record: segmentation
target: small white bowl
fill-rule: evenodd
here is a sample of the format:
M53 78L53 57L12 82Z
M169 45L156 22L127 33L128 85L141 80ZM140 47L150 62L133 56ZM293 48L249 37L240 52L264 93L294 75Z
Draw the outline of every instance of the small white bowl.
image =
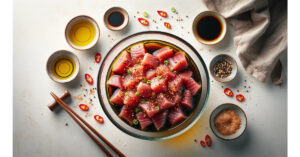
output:
M214 11L206 11L199 13L194 19L192 26L193 33L195 38L200 42L207 45L213 45L218 43L223 40L226 34L227 30L227 26L226 21L224 17L218 13ZM222 26L222 31L219 36L215 40L209 41L201 39L198 35L197 30L197 24L199 21L199 20L208 15L210 15L216 17L220 22Z
M103 20L104 20L104 23L107 28L113 31L118 31L124 29L128 24L129 20L129 16L126 10L120 7L113 7L109 9L105 12ZM124 20L122 24L120 26L116 27L113 26L109 24L108 19L109 15L114 12L119 12L124 16Z
M237 63L236 62L234 58L226 54L222 54L215 56L211 61L209 66L209 70L214 79L220 82L228 82L234 79L237 73L238 69ZM224 78L218 77L216 75L214 71L213 70L215 64L219 61L221 60L225 60L231 64L232 66L232 71L230 75Z
M66 83L71 81L75 79L79 72L79 70L80 64L78 59L76 55L71 52L64 50L59 50L55 52L48 58L46 67L48 75L52 80L58 83ZM52 66L55 60L61 56L66 56L70 58L74 61L75 65L75 70L73 74L70 78L64 79L59 79L53 74L52 70Z
M68 44L73 48L77 50L87 50L95 46L97 42L99 39L100 35L100 31L99 27L97 23L94 19L89 16L85 15L80 15L75 17L69 21L65 29L65 37ZM73 44L69 37L69 33L71 26L76 22L80 20L85 20L91 23L94 27L96 32L95 36L93 40L90 44L87 45L82 47L77 45Z
M239 138L245 131L247 127L247 118L245 112L238 106L234 104L228 103L226 103L219 106L213 110L210 116L210 125L211 129L216 136L224 140L231 140ZM216 128L215 127L214 120L217 115L222 111L226 109L232 109L240 116L241 120L241 124L239 130L237 130L234 134L230 135L224 135L220 134Z

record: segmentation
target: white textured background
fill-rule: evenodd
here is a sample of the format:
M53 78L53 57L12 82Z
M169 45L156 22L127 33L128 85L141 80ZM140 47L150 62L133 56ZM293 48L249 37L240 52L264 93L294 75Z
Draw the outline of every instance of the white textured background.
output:
M98 147L65 112L53 113L47 108L47 104L53 99L48 92L53 91L58 94L62 93L65 89L69 89L72 95L77 95L82 92L79 85L84 81L84 73L91 73L95 80L100 64L94 63L94 55L98 50L104 56L113 45L123 38L139 31L154 30L166 31L181 37L193 45L199 52L207 64L216 55L222 53L228 53L236 58L233 46L232 37L233 32L230 30L224 42L214 47L204 46L196 41L192 34L191 27L193 18L200 12L206 10L201 0L164 0L139 1L127 0L50 0L46 1L32 0L15 0L13 18L14 25L13 40L13 98L13 109L14 113L13 120L13 152L16 157L48 157L104 156L103 152ZM281 58L284 69L284 83L281 87L272 85L269 80L265 83L258 82L245 72L243 68L239 68L238 76L232 83L222 84L215 81L211 82L211 92L206 110L196 125L182 135L166 141L143 141L127 135L119 130L106 118L97 98L93 100L94 104L89 111L93 114L101 114L105 120L105 125L97 124L92 116L86 117L87 121L123 152L128 156L226 156L230 157L237 156L262 157L266 156L283 157L287 152L287 81L286 76L287 62L286 55ZM244 109L248 118L248 127L244 135L237 140L228 142L221 140L214 136L209 127L208 119L211 112L216 106L226 102L235 103ZM85 14L95 18L100 27L100 40L96 48L88 52L80 52L69 47L64 38L64 29L68 21L73 17L81 14ZM46 72L46 60L55 51L61 49L70 50L78 56L81 63L79 77L72 83L62 85L54 82L49 78ZM121 6L127 10L130 16L129 27L122 32L113 32L104 27L103 18L104 12L112 6ZM238 88L246 97L246 102L238 103L232 98L226 97L223 93L222 85L233 89L235 93ZM213 137L213 147L203 149L199 143L195 143L193 139L203 139L207 133ZM145 10L150 14L150 27L141 26L133 16L140 17ZM166 10L172 18L160 20L156 10ZM169 21L173 27L171 31L164 28L163 21ZM179 11L178 15L169 12L171 7L175 7ZM243 93L245 85L250 86L249 93ZM73 97L70 107L79 104ZM182 18L182 23L175 20L178 16ZM76 109L83 117L84 113ZM65 123L70 124L65 127ZM156 20L155 24L152 19Z

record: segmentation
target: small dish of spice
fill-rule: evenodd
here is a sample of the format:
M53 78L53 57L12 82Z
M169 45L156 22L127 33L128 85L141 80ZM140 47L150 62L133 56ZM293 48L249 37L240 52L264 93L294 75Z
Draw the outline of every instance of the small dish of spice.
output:
M211 62L210 63L210 72L214 79L220 82L228 82L234 79L236 75L238 69L237 64L234 58L230 56L225 54L221 54L213 58Z
M237 138L241 136L244 132L247 126L247 118L245 112L238 106L234 104L228 103L218 106L216 109L215 108L211 114L210 119L210 126L214 134L218 137L225 140L232 140Z

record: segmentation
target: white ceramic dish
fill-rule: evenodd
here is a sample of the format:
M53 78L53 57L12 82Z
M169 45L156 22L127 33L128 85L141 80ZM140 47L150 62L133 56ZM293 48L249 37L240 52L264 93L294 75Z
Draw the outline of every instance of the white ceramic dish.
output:
M239 138L244 132L246 130L247 126L247 118L245 112L238 106L234 104L228 103L224 103L226 104L223 104L214 109L210 116L210 125L211 129L216 136L224 140L231 140ZM222 111L226 109L232 109L237 112L241 119L241 125L239 130L237 130L237 132L231 135L223 135L219 133L215 127L214 122L215 117Z
M99 27L97 23L94 19L89 16L83 15L79 15L81 16L77 16L70 20L66 27L65 32L65 37L68 44L73 48L79 50L87 50L95 46L97 42L99 39L100 35L100 31ZM81 47L73 44L69 37L69 32L71 28L71 26L76 22L80 20L85 20L89 22L94 26L96 33L94 38L92 42L89 44L85 46Z
M193 33L195 38L200 42L207 45L213 45L218 43L223 40L226 34L227 30L227 26L226 21L224 17L218 13L213 11L206 11L199 13L194 19L192 26ZM207 41L202 39L198 36L197 29L197 25L198 21L208 15L210 15L216 17L220 22L222 26L222 30L218 38L214 40L210 41Z
M211 61L209 66L209 70L214 79L220 82L228 82L234 79L237 73L238 69L237 63L236 62L234 58L226 54L222 54L215 56ZM214 65L219 61L221 60L225 60L231 64L232 66L232 70L231 74L227 77L223 78L219 77L218 78L213 70Z
M126 10L120 7L113 7L111 8L105 12L104 17L104 23L108 29L113 30L111 31L116 31L124 29L128 24L129 20L129 16ZM109 15L114 12L120 12L122 15L123 13L124 19L123 23L119 26L117 27L113 27L113 26L109 24L108 19Z
M71 81L75 79L79 72L79 70L80 64L78 59L76 55L71 52L64 50L59 50L55 52L48 58L48 59L46 67L48 75L52 80L58 83L66 83ZM75 70L72 76L66 79L58 79L57 76L56 78L52 72L52 65L57 58L61 56L66 56L70 58L74 61L75 65Z

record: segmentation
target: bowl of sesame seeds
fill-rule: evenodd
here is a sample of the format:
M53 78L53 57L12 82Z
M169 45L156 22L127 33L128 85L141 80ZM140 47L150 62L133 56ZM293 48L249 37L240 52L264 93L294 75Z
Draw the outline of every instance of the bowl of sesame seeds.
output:
M222 54L215 56L210 63L209 70L214 79L220 82L229 82L234 79L237 73L238 69L237 63L236 62L234 58L226 54Z

